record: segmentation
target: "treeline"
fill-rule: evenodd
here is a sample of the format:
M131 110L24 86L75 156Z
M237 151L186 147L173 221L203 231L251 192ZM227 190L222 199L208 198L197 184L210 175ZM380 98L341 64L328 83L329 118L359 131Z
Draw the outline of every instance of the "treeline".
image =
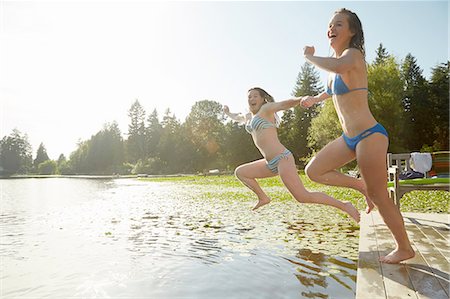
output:
M225 118L222 109L222 104L212 100L203 100L195 103L185 121L181 123L168 108L161 120L155 109L149 115L137 99L128 110L129 122L125 140L116 122L107 124L88 140L79 143L76 150L67 158L62 154L56 161L49 159L44 144L39 145L34 161L27 135L15 130L0 141L0 173L5 174L28 173L51 174L119 174L140 173L155 174L196 173L212 169L233 170L238 164L261 158L250 137L241 126ZM449 150L449 62L441 63L432 68L431 79L426 79L414 56L409 54L399 63L380 43L375 60L368 65L369 104L376 119L386 127L390 136L389 152L432 151ZM297 106L283 114L279 132L281 142L293 152L298 164L303 167L313 154L342 133L332 101L328 101L309 110ZM312 65L306 63L301 68L293 92L295 96L316 94L324 90L318 72Z

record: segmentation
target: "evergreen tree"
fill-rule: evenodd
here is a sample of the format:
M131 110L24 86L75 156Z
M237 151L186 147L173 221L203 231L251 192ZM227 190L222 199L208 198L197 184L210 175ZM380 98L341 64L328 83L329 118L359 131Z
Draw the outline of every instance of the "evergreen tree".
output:
M381 42L376 51L376 55L377 55L374 62L374 65L378 65L382 64L386 62L390 56L387 51L383 46Z
M146 136L146 141L147 149L146 158L155 158L158 154L158 145L161 137L162 131L162 126L159 121L158 116L156 109L154 109L152 113L149 116L147 120L147 124L145 136Z
M311 121L317 114L317 107L314 106L307 109L297 106L292 111L285 111L280 127L280 139L283 144L292 151L294 155L298 160L302 161L311 153L311 149L308 146L308 131L311 125ZM313 65L307 62L301 67L301 70L298 75L296 84L293 92L293 96L315 95L323 92L323 87L321 86L319 74Z
M128 116L130 117L130 123L128 127L127 153L129 162L136 163L140 159L144 159L146 155L146 137L145 118L146 114L144 109L141 105L137 99L131 106L128 112Z
M432 145L434 150L449 150L449 75L450 71L448 61L437 66L432 69L432 73L430 85L430 101L433 108L432 117L428 118L432 133L433 133L433 141ZM431 142L426 144L431 145Z
M401 70L404 87L404 93L402 101L405 119L405 128L404 132L406 145L405 146L408 151L418 151L422 148L424 139L428 140L431 136L432 131L426 128L428 123L430 113L432 113L432 109L429 98L428 85L426 79L422 76L422 71L418 65L415 58L409 53L403 61ZM421 136L420 139L416 137Z
M33 165L35 170L38 170L38 166L43 162L50 160L47 153L46 149L43 143L40 143L39 147L37 151L35 161L34 159Z
M158 146L159 150L159 157L161 161L162 173L166 174L177 173L182 166L179 164L186 163L183 160L185 157L184 153L180 153L180 146L184 139L181 133L181 125L174 114L173 116L170 110L171 109L167 109L163 118L162 123L162 132L159 144Z

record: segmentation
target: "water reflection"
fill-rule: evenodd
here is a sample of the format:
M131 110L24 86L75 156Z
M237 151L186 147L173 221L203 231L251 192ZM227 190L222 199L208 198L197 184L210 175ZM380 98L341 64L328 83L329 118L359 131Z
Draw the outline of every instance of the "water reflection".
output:
M0 252L4 266L1 270L2 297L68 297L72 296L93 297L213 298L274 298L274 294L279 298L353 298L355 289L358 230L350 221L330 213L320 207L299 205L294 202L275 202L256 213L249 210L254 202L232 198L233 190L208 186L190 186L181 184L140 182L135 180L94 180L47 179L43 180L28 180L0 181L2 193L0 218L1 222L1 243ZM275 187L270 192L283 192Z

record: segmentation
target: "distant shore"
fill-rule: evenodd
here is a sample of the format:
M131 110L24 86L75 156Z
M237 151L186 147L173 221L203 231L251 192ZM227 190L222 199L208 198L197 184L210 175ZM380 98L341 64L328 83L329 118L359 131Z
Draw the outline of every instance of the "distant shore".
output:
M50 175L28 174L22 175L0 176L0 179L30 179L35 178L33 179L42 178L63 178L86 179L120 179L141 178L148 178L169 177L173 177L192 176L192 174L183 174L161 175L138 174L130 175Z

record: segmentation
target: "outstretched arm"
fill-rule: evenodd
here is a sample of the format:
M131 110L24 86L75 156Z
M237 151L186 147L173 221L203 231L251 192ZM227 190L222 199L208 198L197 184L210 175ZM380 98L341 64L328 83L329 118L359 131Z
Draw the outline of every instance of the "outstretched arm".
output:
M246 121L246 117L240 113L231 113L228 106L226 105L225 104L223 110L225 114L233 120L238 122L239 123L245 123Z
M300 104L302 97L296 97L294 98L293 98L277 102L271 102L264 105L263 105L261 109L264 109L268 114L273 113L284 110L287 110L296 106Z
M331 97L327 92L322 92L322 93L315 96L306 96L302 97L300 105L305 108L308 108L314 105L315 104L328 99Z
M320 57L314 55L315 51L314 47L306 46L304 48L304 56L306 60L320 68L330 72L337 73L341 74L346 72L353 68L356 64L357 59L361 58L362 54L359 50L351 48L344 51L341 56L337 58L333 57Z

